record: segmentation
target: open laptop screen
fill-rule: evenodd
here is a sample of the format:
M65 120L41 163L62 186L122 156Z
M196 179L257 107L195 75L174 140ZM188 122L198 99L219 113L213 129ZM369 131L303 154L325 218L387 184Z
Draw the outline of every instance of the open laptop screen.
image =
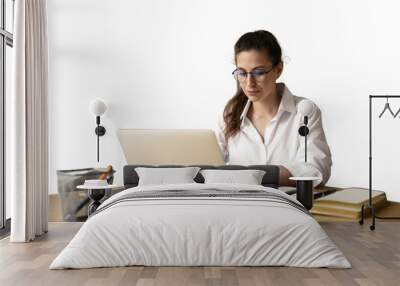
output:
M165 165L171 164L172 165L224 165L223 156L217 142L215 134L212 130L198 129L120 129L117 133L128 164Z

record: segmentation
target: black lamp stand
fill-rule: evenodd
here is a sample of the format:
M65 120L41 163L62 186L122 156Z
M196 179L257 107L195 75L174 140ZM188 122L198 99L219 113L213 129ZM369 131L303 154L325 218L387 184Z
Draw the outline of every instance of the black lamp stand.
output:
M99 137L105 135L106 131L106 129L102 126L100 124L100 116L96 116L96 121L97 127L95 129L95 133L97 136L97 162L99 162Z
M305 162L307 162L307 136L309 133L309 128L307 127L308 123L308 116L304 116L304 125L299 128L299 134L305 138Z

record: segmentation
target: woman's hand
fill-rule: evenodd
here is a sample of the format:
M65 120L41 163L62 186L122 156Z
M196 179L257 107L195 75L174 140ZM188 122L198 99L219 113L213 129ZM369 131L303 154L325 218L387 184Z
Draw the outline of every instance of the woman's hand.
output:
M285 167L281 165L279 167L280 170L279 175L279 186L296 186L296 182L292 180L289 180L289 177L292 177L292 175L289 170Z

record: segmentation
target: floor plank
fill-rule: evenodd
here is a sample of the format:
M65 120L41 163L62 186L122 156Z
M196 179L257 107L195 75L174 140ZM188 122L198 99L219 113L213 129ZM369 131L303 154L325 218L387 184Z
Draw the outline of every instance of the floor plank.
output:
M375 231L369 231L369 223L361 226L357 223L351 222L324 222L320 224L332 239L343 252L352 264L353 269L315 269L288 267L145 267L141 266L91 269L79 270L65 270L49 271L48 267L57 254L62 250L80 228L83 223L49 223L49 233L31 243L9 243L8 237L0 241L0 285L4 286L11 285L68 285L107 285L168 286L191 285L202 286L217 285L242 286L253 285L257 286L274 285L366 285L386 286L398 285L397 277L400 272L400 222L379 222Z

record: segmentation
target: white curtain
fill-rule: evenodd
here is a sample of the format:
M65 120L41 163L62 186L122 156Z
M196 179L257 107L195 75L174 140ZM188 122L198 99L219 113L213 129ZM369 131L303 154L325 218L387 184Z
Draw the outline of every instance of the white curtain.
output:
M12 98L10 103L12 107L10 119L11 130L10 163L11 209L11 231L10 242L27 242L47 232L48 227L48 113L47 109L48 85L48 61L46 0L15 0L14 45L13 49L14 57L13 84Z

